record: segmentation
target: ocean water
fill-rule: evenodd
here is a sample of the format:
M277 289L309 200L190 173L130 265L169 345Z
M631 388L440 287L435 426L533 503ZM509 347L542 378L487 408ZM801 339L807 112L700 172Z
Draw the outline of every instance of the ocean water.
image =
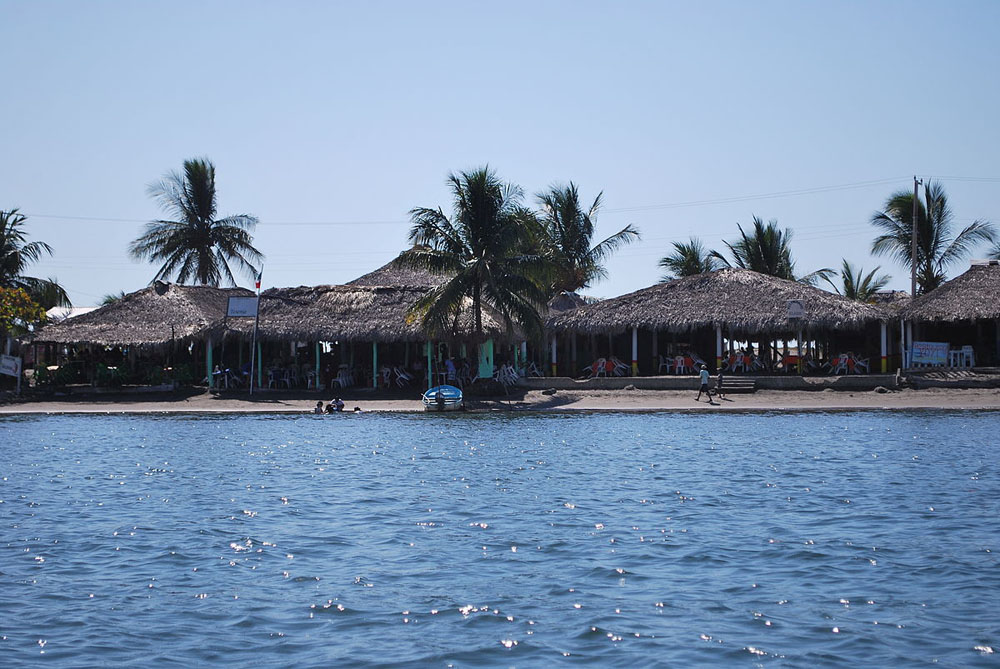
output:
M1000 666L1000 414L987 412L690 414L226 416L152 415L0 417L0 666L153 666L631 666Z

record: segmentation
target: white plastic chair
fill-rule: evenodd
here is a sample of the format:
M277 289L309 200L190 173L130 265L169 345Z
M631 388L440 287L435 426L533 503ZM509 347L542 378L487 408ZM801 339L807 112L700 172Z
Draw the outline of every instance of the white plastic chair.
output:
M658 374L666 369L666 373L669 374L671 371L674 363L672 359L660 355L658 356L659 362L657 373Z

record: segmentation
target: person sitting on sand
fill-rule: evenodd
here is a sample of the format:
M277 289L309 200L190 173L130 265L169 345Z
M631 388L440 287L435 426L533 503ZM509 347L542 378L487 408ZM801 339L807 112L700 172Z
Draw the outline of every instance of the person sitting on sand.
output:
M313 410L314 415L315 414L322 414L324 411L323 403L320 399Z
M700 401L701 393L705 393L708 398L709 402L711 402L711 397L709 393L709 383L710 375L706 366L708 365L702 364L699 374L701 384L696 401Z

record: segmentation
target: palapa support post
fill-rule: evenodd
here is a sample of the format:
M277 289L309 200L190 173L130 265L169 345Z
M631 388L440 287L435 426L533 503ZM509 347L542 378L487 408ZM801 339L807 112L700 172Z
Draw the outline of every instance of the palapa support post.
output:
M884 321L880 323L881 363L881 373L887 373L888 364L887 357L887 326Z
M213 363L213 353L212 338L210 335L206 341L206 374L208 383L208 387L210 390L214 388Z
M723 337L721 325L716 325L716 372L722 368L723 356Z
M551 371L553 377L557 376L557 343L556 336L557 335L553 334L551 340Z
M631 372L633 377L638 376L638 326L633 326L632 330L631 363Z
M257 386L258 388L262 387L263 381L262 345L262 342L258 341L256 343L256 360L257 382ZM251 369L251 375L254 373Z
M803 334L802 330L799 330L796 340L797 346L797 370L799 375L804 375L804 367L802 357L802 340Z
M655 327L652 331L652 352L651 356L652 362L652 369L656 370L656 374L659 375L659 365L658 342L658 333Z
M426 366L427 384L428 391L433 386L432 365L432 343L429 339L426 343L426 354L427 362Z
M377 342L373 341L372 343L373 377L373 389L378 387L379 372L378 367L378 346Z
M578 368L577 335L575 331L571 333L571 353L570 357L572 376Z
M907 351L907 358L905 367L909 368L912 364L913 336L913 326L912 322L908 321L906 323L906 339L908 344Z
M315 368L314 389L319 389L321 382L321 343L317 340L315 343Z

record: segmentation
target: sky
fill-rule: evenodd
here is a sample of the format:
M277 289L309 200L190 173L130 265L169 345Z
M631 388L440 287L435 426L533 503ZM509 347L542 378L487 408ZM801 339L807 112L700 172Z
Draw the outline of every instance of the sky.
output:
M1000 225L999 49L1000 1L804 2L603 2L539 0L528 2L336 2L0 0L0 77L5 97L0 107L0 209L20 208L31 239L48 241L55 253L30 268L29 275L58 278L76 306L96 305L105 294L137 290L150 282L159 267L130 259L126 248L160 212L146 188L191 158L207 157L216 165L219 215L250 214L259 218L254 243L265 255L263 287L343 283L380 266L406 248L412 207L451 207L447 175L488 165L503 179L522 187L527 205L552 184L575 182L587 203L603 192L595 242L633 223L643 237L607 262L608 277L582 292L606 298L650 286L662 277L657 261L692 235L719 251L757 216L793 231L792 250L800 274L843 261L892 274L891 288L908 289L908 269L869 254L875 232L868 221L894 191L912 189L913 176L939 180L946 188L959 227L981 218ZM951 277L967 269L965 262L951 266Z

